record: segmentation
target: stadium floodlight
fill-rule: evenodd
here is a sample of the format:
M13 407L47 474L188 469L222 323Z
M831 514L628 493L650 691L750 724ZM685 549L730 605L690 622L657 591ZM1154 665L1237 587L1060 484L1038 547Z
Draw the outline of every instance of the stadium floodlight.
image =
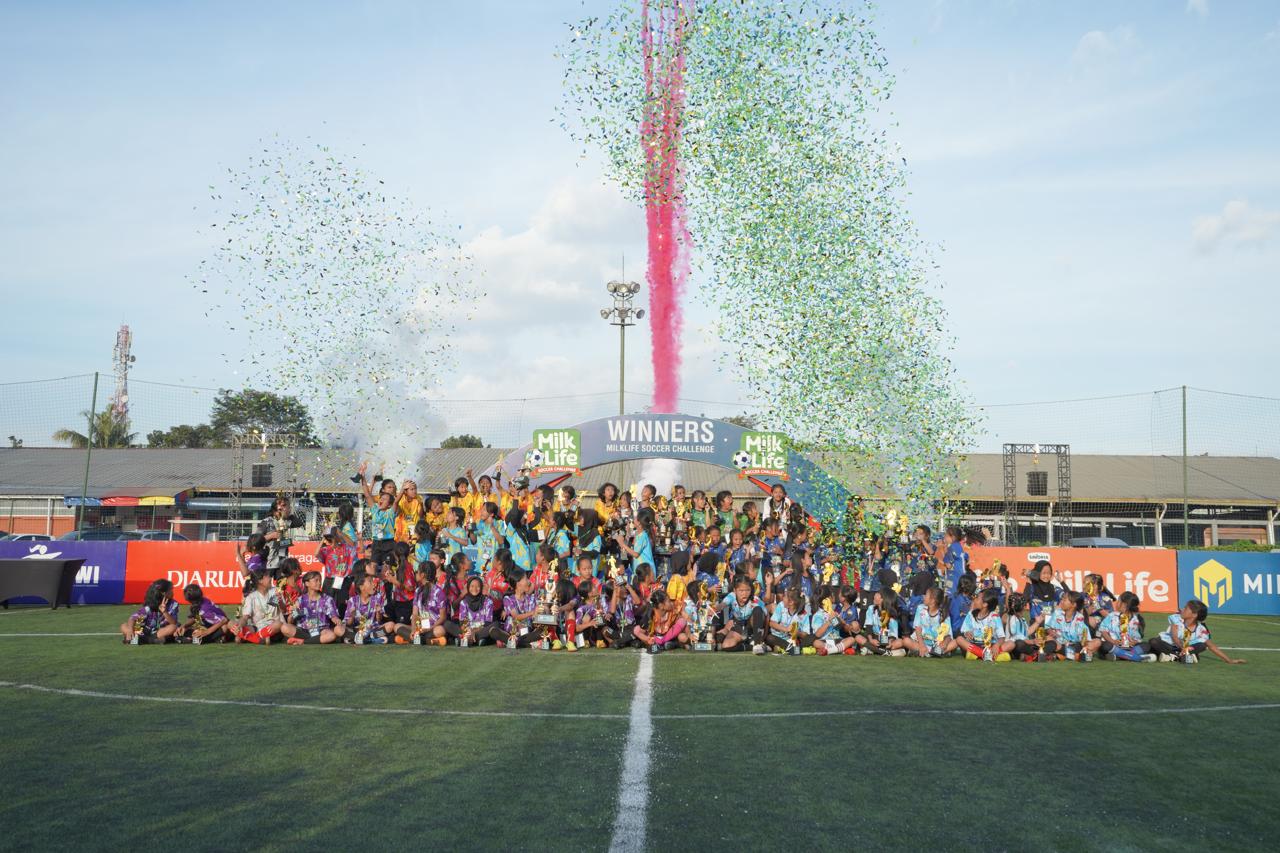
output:
M620 341L619 358L619 415L625 414L625 331L628 326L635 325L635 321L643 318L646 312L642 309L637 309L632 306L633 299L641 291L641 284L634 282L613 280L607 283L606 290L613 298L613 307L599 310L601 317L619 328Z

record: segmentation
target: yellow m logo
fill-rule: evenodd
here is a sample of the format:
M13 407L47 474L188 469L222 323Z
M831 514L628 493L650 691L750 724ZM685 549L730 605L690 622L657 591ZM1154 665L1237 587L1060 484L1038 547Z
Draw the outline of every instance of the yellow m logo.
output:
M1233 595L1232 584L1232 573L1230 569L1215 560L1209 560L1195 569L1193 575L1193 583L1196 597L1216 607L1220 607L1228 601ZM1213 602L1216 595L1216 603Z

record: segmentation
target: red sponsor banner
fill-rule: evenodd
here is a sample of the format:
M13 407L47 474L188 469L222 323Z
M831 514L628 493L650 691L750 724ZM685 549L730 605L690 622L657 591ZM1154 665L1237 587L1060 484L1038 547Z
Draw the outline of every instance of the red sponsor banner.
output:
M228 541L206 542L132 541L127 543L124 595L124 603L141 603L149 583L162 577L173 582L178 602L186 604L182 590L190 583L199 585L207 599L219 604L238 604L242 601L243 577L236 555L237 543ZM320 542L303 542L291 546L290 554L301 562L304 572L312 568L323 569L316 556Z
M1144 610L1154 612L1172 612L1178 610L1177 554L1174 550L1123 548L1067 548L975 547L970 549L972 570L979 573L990 567L995 559L1009 567L1010 579L1019 590L1026 583L1022 573L1040 560L1047 560L1052 564L1057 577L1063 579L1071 589L1082 590L1085 575L1095 573L1102 576L1107 587L1115 595L1129 590L1140 597Z

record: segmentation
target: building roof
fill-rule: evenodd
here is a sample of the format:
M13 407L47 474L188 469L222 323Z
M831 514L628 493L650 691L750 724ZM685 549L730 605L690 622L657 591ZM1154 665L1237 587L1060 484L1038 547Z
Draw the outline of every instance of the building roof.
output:
M150 449L93 450L89 475L89 497L178 495L185 492L226 492L232 489L237 451L232 449ZM1181 457L1072 455L1072 496L1075 501L1170 503L1182 501ZM1280 458L1199 456L1188 458L1188 499L1197 504L1280 505ZM86 451L60 448L0 449L0 496L79 496L83 482ZM702 463L643 460L597 466L570 481L582 492L592 495L606 481L625 489L633 483L676 480L693 489L715 492L726 489L741 497L759 495L758 489L733 471ZM299 449L296 454L298 487L321 493L357 493L357 487L350 479L358 463L353 450ZM443 493L469 468L478 472L492 465L506 449L442 449L425 450L418 481L421 492ZM962 460L962 501L1003 501L1003 471L1001 454L973 454ZM250 450L244 454L244 492L271 493L286 487L290 453L284 449ZM1048 498L1056 497L1056 458L1044 454L1037 459L1017 457L1017 493L1020 500L1036 499L1027 494L1028 470L1048 471ZM271 487L253 488L250 466L262 462L273 464ZM852 464L838 474L857 491L866 492L863 474ZM386 471L386 475L400 480L406 472Z

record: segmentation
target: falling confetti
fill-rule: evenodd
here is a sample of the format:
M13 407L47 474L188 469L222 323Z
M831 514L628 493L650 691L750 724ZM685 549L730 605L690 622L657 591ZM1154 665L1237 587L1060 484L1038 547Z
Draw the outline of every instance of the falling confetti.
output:
M228 312L238 319L229 324L246 344L238 369L248 385L296 395L307 403L322 437L334 446L350 448L398 476L416 471L423 448L440 438L429 398L450 364L448 337L474 297L469 262L454 239L386 190L384 184L320 145L305 148L273 140L243 170L229 169L224 188L209 187L217 213L217 248L201 267L196 286L212 298L210 318Z
M687 214L704 296L719 313L722 340L744 342L744 349L724 353L725 365L747 385L761 423L790 435L797 447L832 461L851 458L873 477L863 492L895 496L915 511L955 493L954 455L968 447L977 427L949 361L944 310L927 285L930 254L905 210L905 163L875 120L894 83L868 17L847 3L749 0L644 0L625 3L608 18L590 18L574 26L562 53L567 63L562 123L582 144L602 150L613 177L643 201L679 202ZM663 57L677 64L681 111L674 132L653 132L653 117L673 93L649 81L649 44L670 45ZM833 482L826 506L807 508L827 517L843 514L844 502ZM678 171L654 169L653 162L678 164Z

